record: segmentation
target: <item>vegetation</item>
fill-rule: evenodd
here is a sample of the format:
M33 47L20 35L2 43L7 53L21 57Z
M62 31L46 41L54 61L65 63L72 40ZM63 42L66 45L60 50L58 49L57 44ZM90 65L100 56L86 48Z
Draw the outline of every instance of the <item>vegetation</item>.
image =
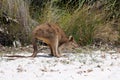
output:
M77 42L81 45L89 45L98 42L102 42L115 44L119 44L120 42L120 1L118 0L0 0L0 33L2 33L9 35L9 39L13 41L19 40L22 44L22 45L26 45L31 43L31 32L34 27L39 24L46 22L51 22L58 23L63 29L66 33L68 35L73 35L73 36ZM0 39L1 41L1 37Z

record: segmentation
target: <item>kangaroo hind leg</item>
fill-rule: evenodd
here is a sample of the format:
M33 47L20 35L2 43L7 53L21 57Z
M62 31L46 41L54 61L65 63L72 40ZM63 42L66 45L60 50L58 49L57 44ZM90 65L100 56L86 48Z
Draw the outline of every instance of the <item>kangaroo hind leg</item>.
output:
M32 57L36 57L37 55L37 39L35 38L32 39L33 48L34 50L32 55L30 56Z

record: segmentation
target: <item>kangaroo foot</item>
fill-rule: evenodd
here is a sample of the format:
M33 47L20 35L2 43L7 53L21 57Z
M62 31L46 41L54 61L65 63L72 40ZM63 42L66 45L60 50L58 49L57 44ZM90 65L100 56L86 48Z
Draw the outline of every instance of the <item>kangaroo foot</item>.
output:
M29 57L36 57L38 55L33 54Z
M49 54L51 56L55 56L53 54Z
M54 56L58 58L62 57L62 55L58 54Z

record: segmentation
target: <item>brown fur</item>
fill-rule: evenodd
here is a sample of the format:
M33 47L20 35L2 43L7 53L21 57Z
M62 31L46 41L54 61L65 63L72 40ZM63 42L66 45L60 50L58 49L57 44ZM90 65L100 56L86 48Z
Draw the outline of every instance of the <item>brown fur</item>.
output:
M59 57L61 56L60 52L58 48L63 45L66 47L67 46L71 45L75 47L78 47L77 43L74 41L73 37L70 36L69 39L67 37L64 32L57 24L49 23L44 23L46 24L42 24L36 27L33 31L32 35L33 37L32 42L34 51L32 55L30 56L13 55L9 56L10 55L6 55L6 57L18 57L23 58L32 57L36 57L37 55L37 40L42 40L44 42L50 47L51 53L52 56Z
M42 24L36 27L33 31L33 42L32 40L33 44L33 47L34 51L32 55L30 56L35 57L37 54L37 46L36 42L38 42L35 40L41 40L47 44L50 48L51 52L51 56L52 55L56 57L60 57L61 55L59 49L58 49L61 45L66 44L72 45L72 44L74 41L72 37L69 39L67 37L64 32L57 24L49 23L44 23L46 24Z

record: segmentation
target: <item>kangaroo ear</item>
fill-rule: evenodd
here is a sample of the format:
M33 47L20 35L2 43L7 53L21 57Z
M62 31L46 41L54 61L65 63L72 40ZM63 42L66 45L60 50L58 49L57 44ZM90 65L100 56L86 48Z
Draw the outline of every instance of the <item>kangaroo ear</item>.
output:
M73 41L73 36L69 36L69 41Z

